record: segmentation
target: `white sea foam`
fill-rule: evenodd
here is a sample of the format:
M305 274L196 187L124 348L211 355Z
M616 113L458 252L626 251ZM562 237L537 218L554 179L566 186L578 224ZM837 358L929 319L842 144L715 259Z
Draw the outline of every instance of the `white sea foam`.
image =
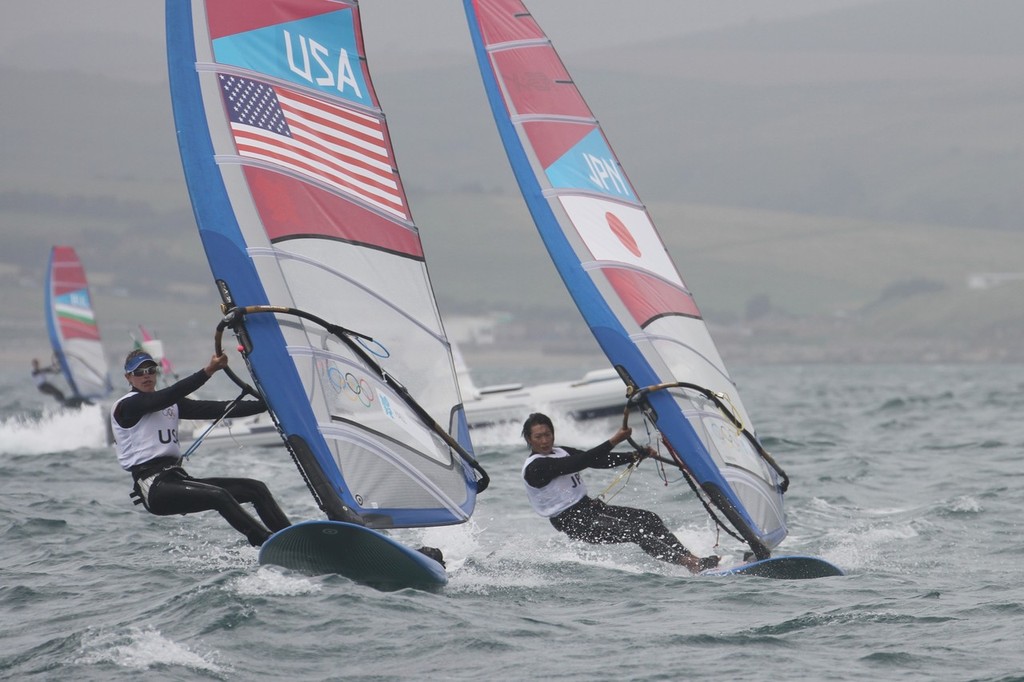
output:
M173 532L177 543L171 551L178 556L178 563L186 568L201 570L215 569L221 571L255 566L258 558L258 549L246 544L245 538L227 526L220 516L211 513L202 515L194 515L180 519L181 526Z
M294 596L310 594L320 592L323 587L316 580L308 577L294 574L285 574L273 567L262 567L253 574L248 574L229 581L226 586L228 590L240 596Z
M396 536L398 540L410 546L423 545L440 548L443 553L447 570L449 574L456 572L462 567L468 557L476 555L481 548L480 537L484 530L472 519L464 524L423 529L416 531L407 532L408 538Z
M904 563L902 546L917 537L918 533L912 523L897 520L891 523L879 522L856 526L845 531L835 531L830 538L830 544L821 552L824 558L847 571L872 570L872 571L898 569Z
M979 501L972 497L968 496L960 496L950 501L949 506L949 510L956 512L974 513L981 512L983 508Z
M105 447L107 440L107 431L101 408L97 405L86 405L78 409L48 409L37 417L16 415L0 420L0 453L29 454L39 454L68 451L84 448L96 448Z
M154 628L131 628L126 631L116 632L92 632L84 637L76 662L78 664L93 664L110 663L127 668L143 670L156 666L177 666L215 673L229 672L216 662L216 654L212 652L200 654L166 637Z

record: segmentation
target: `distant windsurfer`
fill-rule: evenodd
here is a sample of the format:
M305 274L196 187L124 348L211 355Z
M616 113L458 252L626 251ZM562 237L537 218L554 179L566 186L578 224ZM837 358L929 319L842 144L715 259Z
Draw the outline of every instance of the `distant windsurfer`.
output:
M633 462L647 454L640 452L612 452L614 447L629 437L632 430L624 426L605 442L587 451L554 445L554 427L549 417L535 412L524 423L522 434L531 452L522 469L527 495L534 510L540 515L548 518L554 528L574 539L597 544L636 543L648 554L660 560L683 566L695 573L718 565L719 557L713 555L701 558L691 553L668 529L658 515L646 510L621 506L612 506L588 496L580 471L589 468L612 468Z
M134 350L125 358L125 376L132 390L114 403L111 412L111 421L119 463L133 475L134 494L150 513L162 516L216 510L254 546L260 546L272 533L289 526L290 522L262 481L244 478L192 478L181 466L181 454L178 438L179 419L218 419L232 403L225 401L192 400L187 397L206 383L213 374L227 366L227 355L214 355L206 367L166 388L155 390L160 368L151 355L141 350ZM268 410L263 400L238 401L231 410L231 416L250 416ZM262 523L242 507L240 503L252 503Z
M65 397L62 391L48 381L46 375L49 374L59 374L61 370L55 362L47 367L42 367L38 359L33 357L32 364L32 378L38 390L43 393L51 396L59 402L65 404Z

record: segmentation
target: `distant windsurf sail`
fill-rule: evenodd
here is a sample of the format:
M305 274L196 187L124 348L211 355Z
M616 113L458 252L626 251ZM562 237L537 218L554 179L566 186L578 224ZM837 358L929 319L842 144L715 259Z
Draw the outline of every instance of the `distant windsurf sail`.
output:
M71 400L93 400L105 398L112 390L108 364L103 348L84 269L74 248L69 246L54 246L51 251L46 278L45 308L49 338L55 356L72 393Z
M420 527L465 522L473 511L477 492L486 485L486 475L474 460L450 350L430 284L419 232L412 220L385 121L366 65L358 3L327 0L170 0L166 3L168 56L174 115L184 169L201 238L218 288L243 347L248 366L316 500L329 518L377 528Z
M463 0L471 34L489 102L509 160L539 232L563 280L603 351L640 401L679 464L694 478L705 496L759 556L764 556L787 535L783 507L784 476L753 436L751 422L698 309L653 224L597 122L548 38L520 0Z
M163 342L153 334L144 326L140 324L139 327L141 338L135 341L135 347L150 354L160 365L162 374L164 381L176 380L177 376L172 363L166 355Z

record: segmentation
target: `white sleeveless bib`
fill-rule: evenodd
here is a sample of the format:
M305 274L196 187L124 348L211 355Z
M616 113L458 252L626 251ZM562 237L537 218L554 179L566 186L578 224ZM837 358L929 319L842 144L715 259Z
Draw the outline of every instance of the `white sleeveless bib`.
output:
M522 469L527 496L535 512L541 516L549 518L556 516L581 500L588 493L580 472L559 476L542 488L535 488L525 481L525 469L535 460L542 457L566 457L570 455L563 449L555 447L551 455L532 454L525 462Z
M118 399L112 407L110 420L117 450L118 460L123 469L129 470L134 466L144 463L158 457L180 457L181 452L178 437L178 405L173 405L160 411L147 414L133 427L125 428L119 425L114 418L114 413L118 404L135 393L131 392Z

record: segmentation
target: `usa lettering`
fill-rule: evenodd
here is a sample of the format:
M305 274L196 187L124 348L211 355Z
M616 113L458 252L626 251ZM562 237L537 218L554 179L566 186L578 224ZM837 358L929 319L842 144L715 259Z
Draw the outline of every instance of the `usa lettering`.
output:
M163 444L178 443L178 435L176 429L161 429L158 432L159 443Z
M316 41L303 35L297 35L298 49L295 49L295 43L289 31L283 31L285 46L290 70L308 82L323 88L335 88L340 92L344 93L347 87L351 87L357 98L363 98L346 49L340 47L336 68L332 68L332 59L328 48ZM301 65L297 63L296 54L300 57Z
M628 196L629 192L617 164L611 159L604 159L588 154L582 154L589 169L589 179L596 185L608 192Z

